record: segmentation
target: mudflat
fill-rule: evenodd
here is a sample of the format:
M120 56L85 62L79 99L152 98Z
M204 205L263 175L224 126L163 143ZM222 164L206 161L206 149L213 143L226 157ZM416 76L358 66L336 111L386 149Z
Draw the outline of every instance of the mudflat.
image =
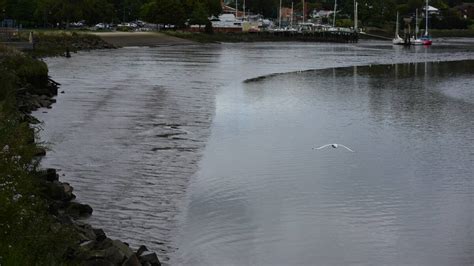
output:
M195 42L188 40L184 39L167 35L162 33L154 32L96 32L91 34L97 35L107 42L112 44L116 46L124 47L129 46L152 46L171 45L175 45L192 44Z

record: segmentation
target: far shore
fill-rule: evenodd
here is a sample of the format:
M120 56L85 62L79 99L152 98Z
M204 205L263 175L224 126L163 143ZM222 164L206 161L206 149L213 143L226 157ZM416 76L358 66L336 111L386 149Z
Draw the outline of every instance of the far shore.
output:
M211 34L186 32L182 31L170 31L166 32L89 32L89 33L100 37L105 41L117 47L138 46L151 46L174 45L178 45L200 43L242 42L277 41L289 41L289 39L278 37L276 38L269 35L236 33L232 34L217 33ZM474 37L474 30L432 30L432 34L434 38L451 37ZM392 33L383 31L374 31L375 34L389 38L394 35ZM366 36L361 36L362 39L371 38Z

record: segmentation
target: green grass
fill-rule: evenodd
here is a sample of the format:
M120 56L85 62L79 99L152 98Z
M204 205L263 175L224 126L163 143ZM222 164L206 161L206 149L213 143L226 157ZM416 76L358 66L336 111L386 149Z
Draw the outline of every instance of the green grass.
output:
M431 31L430 29L430 34L434 37L474 37L474 29L456 29L444 30L440 30L432 29Z

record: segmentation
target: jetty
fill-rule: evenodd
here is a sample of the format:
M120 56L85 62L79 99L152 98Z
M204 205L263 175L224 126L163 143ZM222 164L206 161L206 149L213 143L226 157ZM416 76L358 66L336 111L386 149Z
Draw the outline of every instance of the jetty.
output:
M354 43L358 42L359 38L359 34L355 31L344 31L340 30L330 31L285 31L267 31L255 33L248 33L251 34L256 34L265 36L265 35L273 37L276 39L292 41L324 42L347 43Z

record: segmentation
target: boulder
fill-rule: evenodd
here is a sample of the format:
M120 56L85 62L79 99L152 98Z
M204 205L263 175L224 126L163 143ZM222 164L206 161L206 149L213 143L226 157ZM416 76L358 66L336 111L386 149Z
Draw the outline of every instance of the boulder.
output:
M86 241L80 244L80 246L79 246L81 250L92 250L96 244L96 241L94 240L90 240Z
M125 254L119 249L114 246L111 247L104 250L105 254L105 259L115 265L121 265L127 258Z
M68 200L72 200L76 198L74 194L72 193L73 191L73 187L68 184L70 183L62 183L62 185L65 197L65 200L70 201Z
M88 205L75 202L69 202L65 210L65 213L75 218L83 217L91 215L93 211L91 207Z
M156 266L161 266L161 264L156 254L157 253L154 253L149 251L145 251L139 256L139 260L142 265L151 264L149 265Z
M74 229L84 236L85 236L86 241L91 241L96 239L96 236L93 229L91 225L87 224L79 223L76 221L74 223Z
M141 266L141 265L140 261L139 261L137 256L134 254L124 262L123 262L122 266Z
M148 251L147 247L143 245L141 245L136 252L136 255L139 256L145 251Z
M46 150L42 148L37 148L34 154L34 156L38 157L45 156L46 154Z
M58 215L56 218L59 223L65 225L74 225L74 221L70 216L66 215Z
M58 201L64 201L64 202L72 200L76 197L75 196L72 192L72 187L71 187L66 183L62 183L58 181L53 181L55 182L45 182L44 185L44 192L48 198Z
M86 261L81 264L84 266L114 266L114 264L107 260L102 258L91 258L91 259Z
M133 251L131 250L129 246L118 240L114 240L112 241L113 247L114 247L120 251L126 258L130 258L131 256L135 255Z
M93 229L94 235L95 233L96 239L94 240L100 241L98 242L105 240L107 238L105 232L101 229Z
M106 238L105 240L97 242L97 244L95 248L98 249L106 249L113 246L113 240L109 238Z
M45 108L50 107L52 103L48 100L46 100L40 99L38 102L41 107Z
M44 180L52 182L54 181L58 181L59 175L57 174L57 170L52 168L49 168L43 171L39 172L39 177Z
M29 102L29 106L31 106L31 109L34 110L38 109L42 107L39 99L35 98L31 98Z

